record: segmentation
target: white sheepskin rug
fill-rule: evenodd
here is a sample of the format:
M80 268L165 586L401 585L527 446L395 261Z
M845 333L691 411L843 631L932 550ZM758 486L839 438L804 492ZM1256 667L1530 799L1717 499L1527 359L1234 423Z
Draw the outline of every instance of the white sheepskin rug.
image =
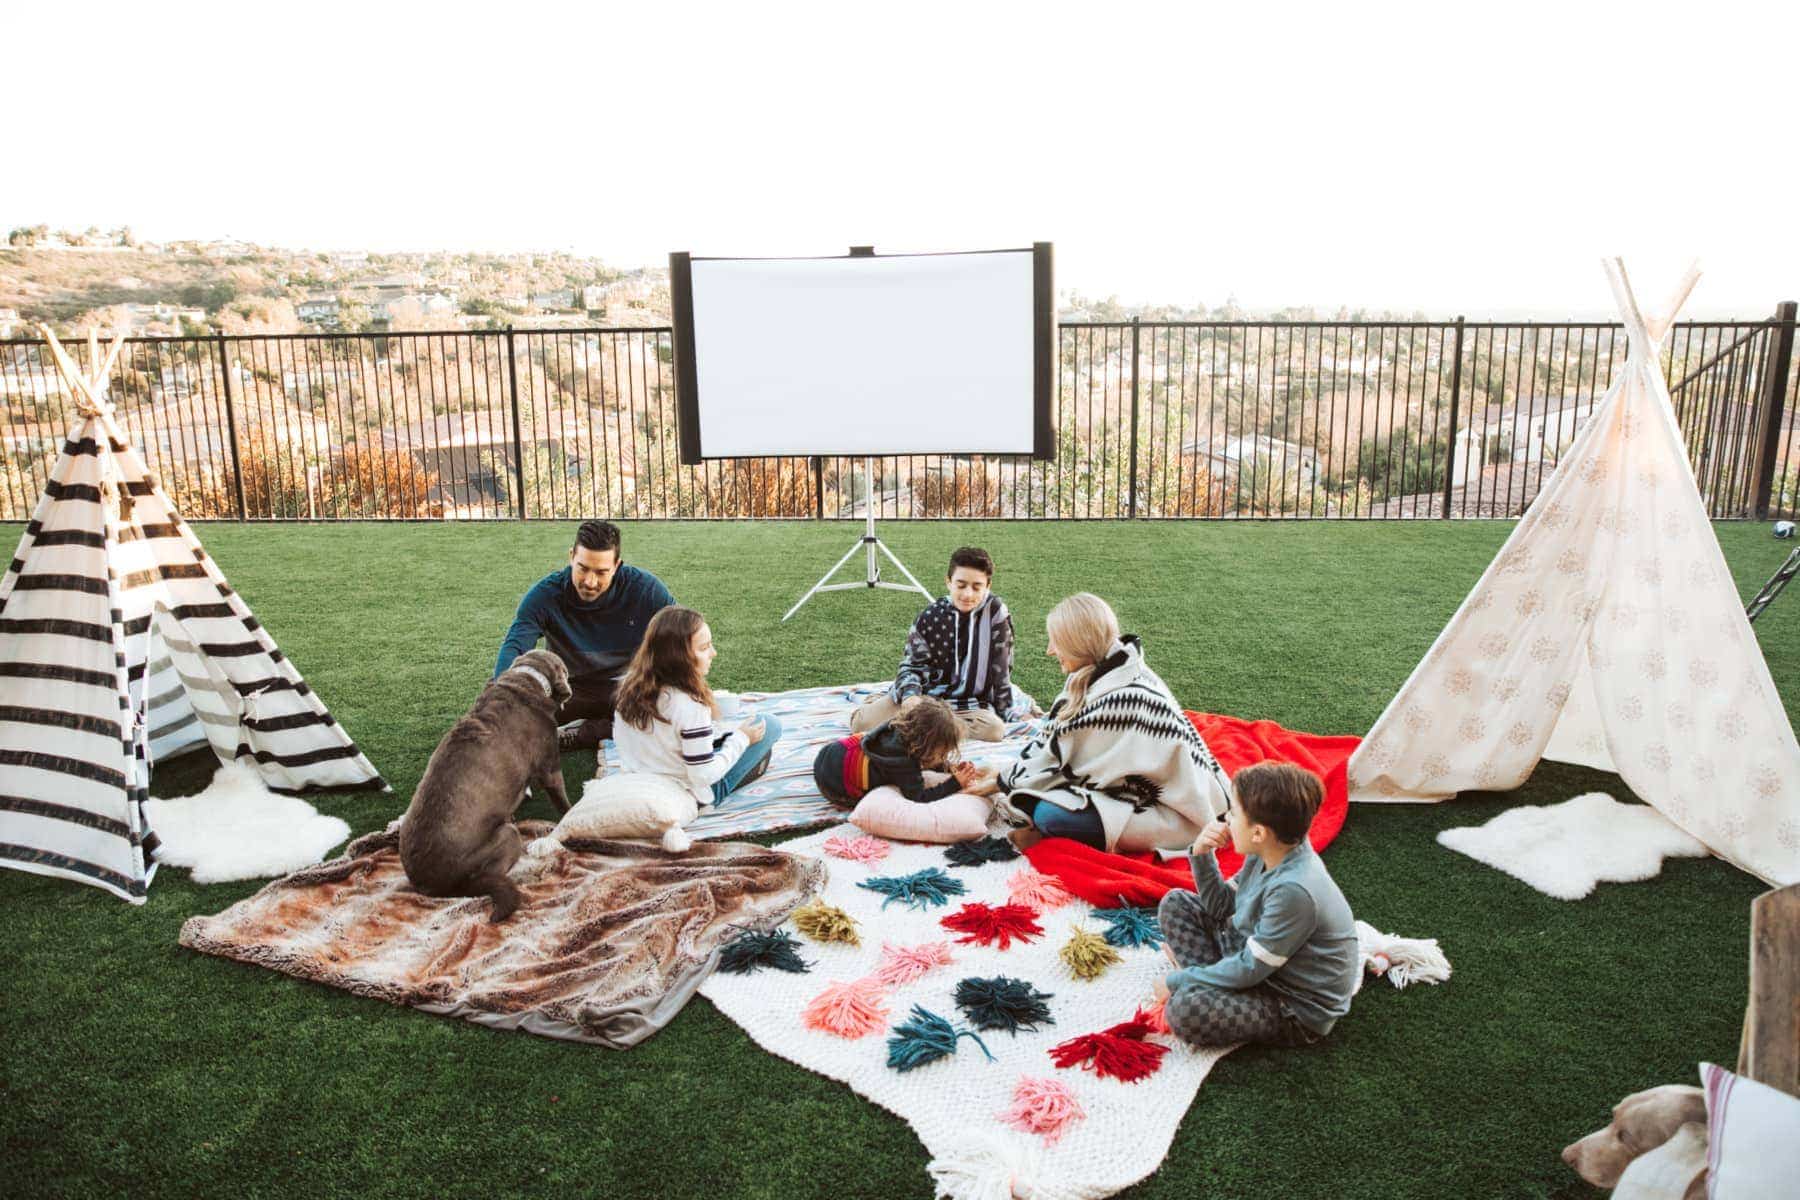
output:
M1542 893L1563 900L1578 900L1590 894L1599 882L1637 882L1659 875L1664 857L1705 857L1708 849L1649 805L1620 803L1604 793L1588 793L1554 806L1512 808L1480 826L1447 829L1436 835L1439 844L1513 876Z
M221 766L206 789L194 796L146 800L144 807L149 824L161 841L156 860L163 865L190 868L194 882L205 884L284 875L322 860L325 853L349 837L350 827L342 819L323 815L303 799L272 794L254 768L238 762Z

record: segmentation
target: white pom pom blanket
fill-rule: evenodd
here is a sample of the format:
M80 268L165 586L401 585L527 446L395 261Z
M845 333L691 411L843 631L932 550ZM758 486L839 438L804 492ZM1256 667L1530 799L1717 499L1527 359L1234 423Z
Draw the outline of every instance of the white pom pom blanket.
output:
M1058 956L1075 926L1103 934L1107 925L1079 900L1038 912L1043 936L1008 948L955 944L960 935L939 923L971 900L994 906L1010 902L1009 877L1030 868L1023 858L971 868L951 867L942 848L895 843L884 861L866 863L825 856L824 843L843 832L829 830L781 844L781 850L822 856L831 874L821 898L857 919L861 945L815 942L796 934L810 973L792 974L768 968L745 974L714 973L700 991L768 1051L837 1080L909 1122L932 1157L930 1167L939 1195L964 1200L1015 1195L1040 1200L1073 1200L1109 1196L1150 1175L1166 1156L1176 1129L1211 1068L1229 1049L1197 1050L1166 1034L1151 1039L1173 1047L1154 1074L1131 1084L1078 1068L1058 1069L1047 1053L1052 1046L1129 1020L1152 1001L1153 982L1170 968L1160 948L1118 948L1122 959L1091 981L1076 979ZM1054 1023L1032 1032L977 1031L994 1062L970 1038L959 1038L954 1055L903 1073L887 1067L888 1037L917 1004L964 1030L974 1026L953 999L960 979L996 976L1023 979L1044 994ZM872 975L882 962L882 945L905 946L950 941L952 961L914 981L885 988L888 1018L881 1028L853 1041L802 1024L802 1009L827 986ZM1000 1119L1013 1105L1015 1088L1025 1076L1066 1083L1085 1115L1064 1127L1054 1140L1010 1127ZM914 909L857 885L870 877L907 875L936 866L968 889L942 906Z

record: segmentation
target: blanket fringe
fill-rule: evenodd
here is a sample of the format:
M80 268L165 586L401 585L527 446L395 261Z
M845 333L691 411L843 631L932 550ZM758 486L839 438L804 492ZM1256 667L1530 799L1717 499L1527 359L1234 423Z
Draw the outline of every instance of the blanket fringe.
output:
M1411 939L1383 933L1360 919L1355 925L1361 960L1366 971L1378 975L1384 975L1395 988L1403 988L1412 983L1440 983L1449 979L1452 973L1451 964L1440 948L1436 939Z
M1029 1200L1037 1195L1036 1180L1042 1169L1041 1149L1034 1143L1020 1139L989 1135L964 1142L929 1162L927 1169L933 1180L936 1200Z

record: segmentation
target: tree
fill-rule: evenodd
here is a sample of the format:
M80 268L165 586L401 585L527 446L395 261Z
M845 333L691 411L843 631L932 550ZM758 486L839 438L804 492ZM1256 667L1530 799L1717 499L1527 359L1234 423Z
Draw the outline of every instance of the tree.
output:
M33 226L17 227L9 233L8 242L12 247L24 248L33 246L47 238L49 234L49 226L42 224Z

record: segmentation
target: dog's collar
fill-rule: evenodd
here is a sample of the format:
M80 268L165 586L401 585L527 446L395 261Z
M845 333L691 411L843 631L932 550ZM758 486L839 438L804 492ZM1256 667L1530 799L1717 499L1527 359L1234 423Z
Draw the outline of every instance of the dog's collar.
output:
M554 693L550 681L541 673L532 666L521 664L515 664L510 670L524 673L533 677L539 684L547 697L553 697Z

